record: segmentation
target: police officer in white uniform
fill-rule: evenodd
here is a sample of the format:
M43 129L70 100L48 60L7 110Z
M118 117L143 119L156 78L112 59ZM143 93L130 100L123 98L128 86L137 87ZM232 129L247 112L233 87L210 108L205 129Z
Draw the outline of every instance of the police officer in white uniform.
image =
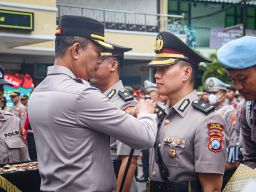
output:
M81 192L105 192L114 190L115 177L110 155L109 135L137 149L150 147L153 146L156 136L156 115L153 114L155 106L152 101L141 101L136 108L136 118L119 109L111 103L107 97L102 94L97 88L90 86L88 80L93 76L96 66L100 62L102 49L113 49L113 46L104 41L104 26L96 20L90 18L75 16L62 16L60 20L60 25L56 31L56 58L54 62L54 66L48 68L48 72L47 76L34 90L30 97L28 110L31 126L33 130L36 144L39 167L39 171L41 178L41 191L70 192L70 191Z

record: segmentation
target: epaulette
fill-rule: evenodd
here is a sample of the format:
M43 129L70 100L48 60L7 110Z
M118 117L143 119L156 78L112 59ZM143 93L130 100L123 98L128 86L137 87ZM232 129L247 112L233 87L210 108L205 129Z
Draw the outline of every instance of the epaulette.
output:
M133 95L126 89L121 89L121 91L120 89L118 93L121 98L126 102L132 100L133 100Z
M156 105L155 113L156 113L158 118L160 119L164 118L166 114L165 113L164 109L163 109L158 105Z
M116 89L112 89L108 94L107 96L110 100L116 93Z
M212 112L215 111L215 107L213 106L201 99L197 99L199 100L195 100L192 102L192 106L198 110L206 114L207 115Z

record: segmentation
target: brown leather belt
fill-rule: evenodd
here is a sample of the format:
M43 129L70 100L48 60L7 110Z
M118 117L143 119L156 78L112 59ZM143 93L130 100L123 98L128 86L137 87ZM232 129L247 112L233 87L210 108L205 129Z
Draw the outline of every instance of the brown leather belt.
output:
M168 182L164 182L148 180L147 183L147 191L150 192L202 192L201 186L199 181L186 181L174 182L172 181Z

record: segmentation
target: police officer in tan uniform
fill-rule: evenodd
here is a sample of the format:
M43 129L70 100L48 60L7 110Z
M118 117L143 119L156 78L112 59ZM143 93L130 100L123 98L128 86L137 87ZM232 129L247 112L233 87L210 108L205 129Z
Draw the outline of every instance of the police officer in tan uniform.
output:
M97 65L101 62L101 51L110 50L114 47L104 41L104 28L103 24L91 18L76 16L62 16L60 19L60 25L56 31L56 54L54 66L49 67L47 76L34 90L30 97L28 110L30 122L34 134L37 152L42 191L68 192L72 191L79 192L109 192L114 190L115 179L113 167L110 154L109 136L116 138L122 142L136 149L152 147L156 138L157 125L156 124L155 105L151 100L141 101L137 104L135 113L137 118L130 115L116 107L113 103L96 88L89 84L88 80L92 78Z
M256 88L255 84L256 80L256 56L255 52L256 48L256 37L250 36L245 36L229 42L222 46L217 52L217 58L223 65L228 70L229 76L236 88L239 92L244 97L247 102L245 101L241 111L240 124L240 130L242 134L243 146L243 157L244 163L252 168L256 168L256 107L255 103L256 93Z
M209 62L209 60L196 53L185 44L176 36L168 32L162 32L157 35L155 46L156 58L149 63L149 67L155 67L157 71L155 75L158 93L162 95L168 96L170 106L166 108L164 115L159 116L159 126L157 139L154 149L151 150L150 159L150 179L148 183L148 187L149 191L158 192L168 192L166 191L178 192L221 191L222 180L225 168L226 152L226 137L225 121L219 114L214 112L214 107L203 101L198 99L197 93L193 90L194 78L195 73L194 69L198 67L199 62Z
M124 52L130 51L132 49L130 48L112 44L115 49L101 52L101 58L102 62L98 64L94 76L90 81L94 85L116 105L116 107L126 110L127 106L129 108L134 106L136 104L133 98L129 91L125 89L122 82L119 78L119 70L123 64L124 56ZM110 142L111 151L111 155L113 163L117 178L117 191L119 191L127 163L131 148L127 145L118 140L111 138L111 144ZM136 183L134 178L134 174L136 169L137 161L140 151L135 150L131 163L129 166L129 170L124 184L123 192L137 192Z
M217 78L213 77L210 77L206 79L205 83L207 88L210 93L209 98L210 104L214 105L218 113L220 113L223 118L225 119L227 126L226 128L227 130L228 135L226 135L227 143L227 161L225 173L223 179L223 187L221 188L224 188L226 184L233 174L236 169L237 165L237 161L239 160L239 154L237 154L239 151L239 145L237 145L237 140L235 127L236 119L237 112L233 105L229 104L226 103L226 96L228 89L231 85L226 84Z
M27 112L28 103L28 99L29 99L27 95L22 95L20 99L20 101L25 108Z
M0 164L14 163L18 162L27 161L29 160L29 156L28 152L27 147L21 138L20 132L21 126L21 124L20 119L13 114L9 112L1 110L0 111ZM4 71L0 66L0 87L3 87L3 85L11 85L6 81L4 79Z
M10 96L13 103L13 107L10 108L9 112L13 113L15 115L20 118L21 121L21 125L24 126L27 115L27 113L25 107L21 104L20 103L20 92L16 91L12 91L14 92L11 92Z
M1 110L0 111L0 160L0 164L14 163L26 161L30 160L28 152L27 146L23 141L20 134L21 124L20 119L13 114L9 112Z

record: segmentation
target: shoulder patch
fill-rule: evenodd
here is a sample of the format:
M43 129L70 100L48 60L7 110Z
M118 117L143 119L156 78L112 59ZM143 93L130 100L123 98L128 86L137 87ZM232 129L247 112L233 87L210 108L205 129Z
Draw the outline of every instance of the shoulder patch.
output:
M108 94L107 96L110 100L116 93L116 89L112 89Z
M196 100L192 102L192 106L198 110L206 114L207 115L214 111L215 109L215 107L213 106L201 99L197 100Z
M118 93L121 98L126 102L132 100L133 100L133 95L131 94L130 93L127 89L121 89L121 91L120 89Z
M224 134L223 133L223 125L217 122L210 122L207 124L208 130L209 128L208 134L209 138L208 149L213 152L217 153L222 151L222 139Z

